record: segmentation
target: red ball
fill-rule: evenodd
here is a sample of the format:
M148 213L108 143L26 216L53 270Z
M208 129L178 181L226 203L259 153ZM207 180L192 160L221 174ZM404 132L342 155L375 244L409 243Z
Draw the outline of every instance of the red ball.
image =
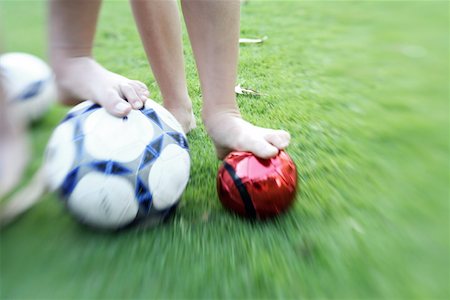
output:
M275 216L286 210L292 203L295 199L297 183L297 173L295 164L285 151L280 151L276 157L269 159L261 159L248 152L232 152L225 158L223 164L219 169L217 180L217 189L220 201L227 208L243 216L262 219Z

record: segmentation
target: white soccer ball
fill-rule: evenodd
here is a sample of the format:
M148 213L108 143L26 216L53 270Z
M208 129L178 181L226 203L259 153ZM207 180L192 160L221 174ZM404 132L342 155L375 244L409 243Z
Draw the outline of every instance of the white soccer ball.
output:
M26 53L7 53L0 56L0 72L2 75L3 85L6 98L12 106L14 112L17 116L21 117L26 121L35 121L44 115L49 109L52 103L56 101L57 97L57 90L55 81L55 77L51 69L44 61L37 57Z
M157 103L147 100L144 109L131 111L127 117L119 118L111 115L98 105L88 101L82 103L73 108L55 130L47 146L45 167L49 186L58 191L70 212L83 223L99 228L115 229L138 223L155 224L165 220L175 209L189 180L190 162L188 143L181 126L169 112Z

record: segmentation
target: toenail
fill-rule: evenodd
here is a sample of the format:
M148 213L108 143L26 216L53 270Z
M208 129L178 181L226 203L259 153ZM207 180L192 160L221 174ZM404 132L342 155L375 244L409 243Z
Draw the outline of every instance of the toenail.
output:
M130 106L122 102L118 102L120 103L117 103L115 107L116 109L119 113L123 113L126 112L129 107Z
M142 102L138 101L137 101L133 103L133 107L136 109L138 109L142 108L143 104Z

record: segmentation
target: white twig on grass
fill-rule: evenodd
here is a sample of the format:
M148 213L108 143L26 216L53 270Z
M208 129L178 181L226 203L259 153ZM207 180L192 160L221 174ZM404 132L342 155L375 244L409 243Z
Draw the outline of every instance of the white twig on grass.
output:
M265 41L269 37L265 36L261 38L240 38L239 41L240 44L252 44L261 43Z
M262 96L260 95L262 94L257 91L251 89L243 88L239 85L235 86L235 93L243 95L249 95L258 96Z

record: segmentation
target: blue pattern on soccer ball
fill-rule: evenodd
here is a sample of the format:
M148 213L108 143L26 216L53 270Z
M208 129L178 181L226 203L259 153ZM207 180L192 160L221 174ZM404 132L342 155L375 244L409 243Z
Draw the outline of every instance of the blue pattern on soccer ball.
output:
M152 195L143 182L139 177L137 177L136 184L136 189L135 193L136 193L137 200L147 214L150 209L152 199Z
M124 175L132 173L132 170L129 169L119 163L109 160L107 161L95 161L90 163L90 166L94 169L106 175Z
M151 109L141 109L141 112L145 115L156 124L161 128L163 128L162 123L161 125L161 120L159 118L157 114L154 110L150 108Z
M159 157L162 145L163 139L163 134L146 146L139 168L140 171L142 169Z
M81 168L77 167L68 173L63 182L61 189L61 193L63 197L67 197L71 194L74 189L76 185L77 180L77 176L80 169Z
M25 101L34 97L40 93L43 87L47 80L46 78L46 80L42 80L36 81L30 84L26 87L22 93L17 96L17 100L21 101Z
M166 132L166 134L173 138L177 143L179 146L185 149L189 149L188 144L186 139L181 133L177 132Z

